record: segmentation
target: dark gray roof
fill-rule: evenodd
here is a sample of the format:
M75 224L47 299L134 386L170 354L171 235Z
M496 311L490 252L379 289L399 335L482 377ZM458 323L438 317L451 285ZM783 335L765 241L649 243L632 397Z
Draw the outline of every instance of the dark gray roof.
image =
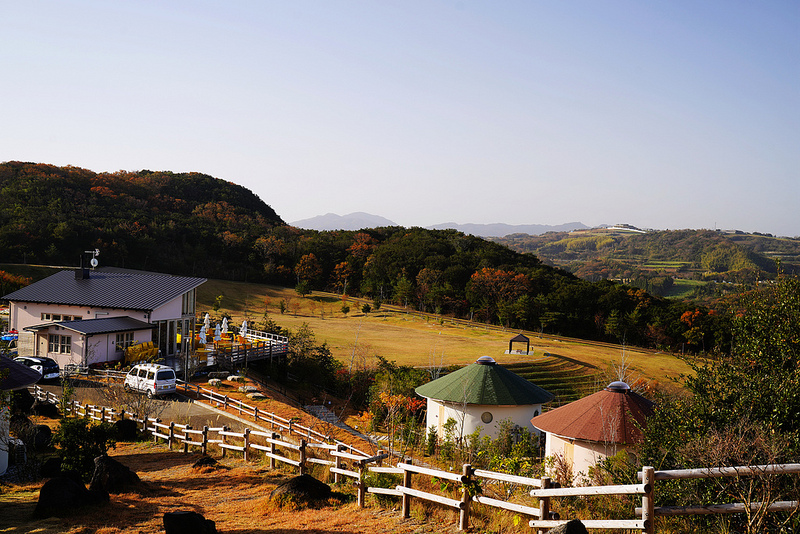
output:
M19 389L35 383L41 378L41 375L35 370L4 356L0 355L0 389L5 391ZM4 370L8 370L8 374L5 373Z
M137 310L152 311L176 297L193 289L205 282L206 278L187 277L131 271L115 272L102 269L91 271L89 278L83 280L75 279L75 270L65 270L4 296L3 299L11 301Z
M37 325L26 328L26 330L36 330L49 327L55 325L83 334L89 334L89 335L150 329L154 329L156 325L129 317L108 317L93 319L53 322Z

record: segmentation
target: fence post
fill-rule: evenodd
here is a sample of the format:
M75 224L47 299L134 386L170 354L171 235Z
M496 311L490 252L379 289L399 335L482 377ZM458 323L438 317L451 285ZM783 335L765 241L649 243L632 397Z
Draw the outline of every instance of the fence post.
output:
M292 427L293 423L291 419L289 420L288 429L288 436L291 437L292 429Z
M654 511L654 487L655 483L654 468L651 466L643 466L642 471L642 482L646 485L647 491L642 497L642 519L644 523L644 528L643 532L647 534L654 534L655 530Z
M89 407L90 406L88 403L84 405L84 418L90 418L90 412L91 414Z
M342 460L340 456L335 456L335 469L342 469ZM338 484L340 480L340 476L338 472L334 472L334 484ZM345 448L343 444L338 444L336 450L338 452L342 452Z
M539 504L540 512L540 520L548 520L550 511L550 497L540 497L540 506ZM551 477L543 477L541 480L541 489L548 489L551 485ZM539 532L546 532L546 528L545 530L539 530Z
M221 441L221 445L227 444L226 443L226 438L225 434L220 434ZM226 455L227 448L220 446L222 450L222 457L224 458ZM222 428L222 432L224 432L228 431L228 427L227 426L223 426ZM227 395L226 397L226 404L227 402Z
M189 434L185 431L188 430L192 430L192 426L190 425L186 425L184 432L184 451L183 449L184 454L188 453L189 447L188 440L189 442Z
M208 450L208 426L204 424L203 430L201 451L203 455L206 455Z
M154 426L153 437L154 443L157 443L158 439L157 435L159 428L155 425L161 422L162 421L158 418L157 417L154 421ZM147 418L145 418L145 427L146 425Z
M172 421L169 426L169 430L168 445L169 450L172 450L173 446L174 434L174 425L175 425L174 421Z
M250 434L250 430L251 429L247 428L244 431L244 452L243 450L244 461L247 462L249 457L248 451L249 449Z
M386 451L382 449L378 449L377 454L380 456L384 454L385 454ZM377 460L377 466L381 467L383 464L383 460L382 458Z
M271 430L274 430L274 413L271 413L270 411L270 426Z
M364 479L365 463L364 459L358 462L358 467L359 477L357 485L357 500L359 508L365 508L366 484Z
M300 443L300 475L304 475L306 472L306 440L301 438Z
M227 395L225 395L224 402L224 407L225 411L227 411L228 405L229 400Z
M468 529L469 521L469 512L471 497L469 492L472 472L471 465L465 463L462 467L462 486L461 490L462 492L461 502L464 504L459 513L459 525L458 529L464 531Z
M101 423L104 422L105 422L106 414L106 409L107 408L103 407L101 409L101 415L100 419Z
M270 468L273 469L276 467L276 461L274 457L276 453L276 446L274 442L269 442L269 451L272 456L270 456ZM271 439L276 441L279 437L279 435L273 431Z
M126 413L124 409L122 409L119 414L120 416L120 420L123 421L125 420L125 417Z
M255 407L254 408L254 421L258 421L259 419L259 411L257 406Z
M402 518L406 519L410 517L411 496L403 492L402 499ZM403 469L403 480L402 485L406 488L412 488L411 477L411 471ZM411 459L407 459L407 463L411 464Z

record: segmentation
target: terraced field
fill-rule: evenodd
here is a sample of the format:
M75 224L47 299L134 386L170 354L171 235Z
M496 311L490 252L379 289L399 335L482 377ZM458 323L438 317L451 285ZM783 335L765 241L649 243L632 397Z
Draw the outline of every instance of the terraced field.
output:
M550 354L541 357L537 357L529 361L507 364L503 366L556 396L550 407L556 407L573 401L595 392L606 385L602 381L600 370L595 366L584 364L571 359Z

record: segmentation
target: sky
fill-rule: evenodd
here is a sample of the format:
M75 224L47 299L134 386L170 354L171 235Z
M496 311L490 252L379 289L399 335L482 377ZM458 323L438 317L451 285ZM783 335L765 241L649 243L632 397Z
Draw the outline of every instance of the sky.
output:
M623 223L653 229L714 228L800 236L800 2L793 0L606 0L482 0L84 1L5 1L0 19L0 161L25 161L82 167L97 172L156 170L205 173L249 188L288 222L332 212L340 215L361 211L382 216L406 227L450 223L558 224L579 221L589 226Z

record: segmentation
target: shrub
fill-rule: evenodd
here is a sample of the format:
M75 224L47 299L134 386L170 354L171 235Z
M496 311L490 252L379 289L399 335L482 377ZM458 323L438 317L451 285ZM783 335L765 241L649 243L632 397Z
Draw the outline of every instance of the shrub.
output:
M83 478L88 480L94 470L94 458L102 455L115 446L114 427L110 424L105 422L99 423L92 423L86 419L81 418L63 419L53 437L53 443L61 448L62 470L74 470L80 473Z

